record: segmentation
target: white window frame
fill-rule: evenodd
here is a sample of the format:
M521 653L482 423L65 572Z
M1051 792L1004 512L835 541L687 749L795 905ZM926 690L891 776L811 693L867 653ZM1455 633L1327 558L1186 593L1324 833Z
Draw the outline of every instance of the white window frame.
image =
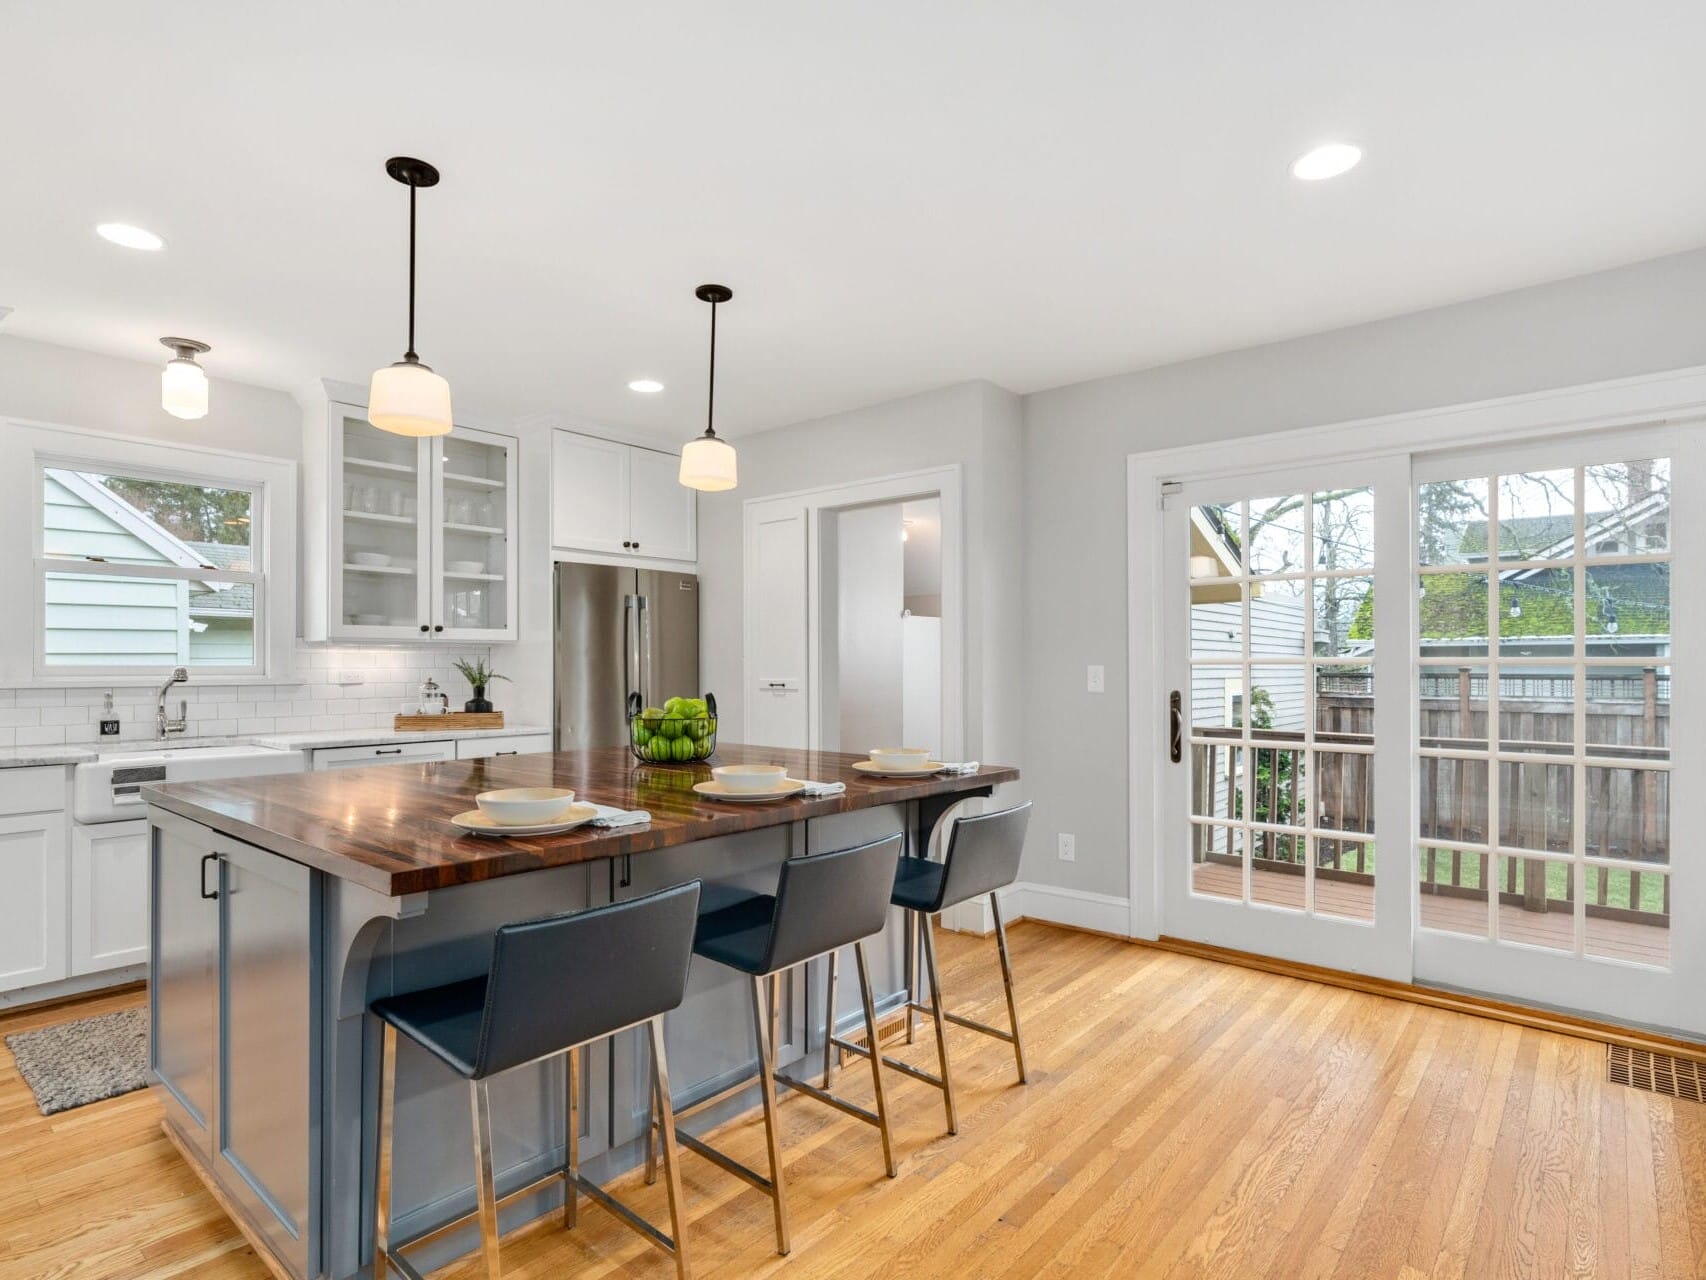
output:
M193 571L173 566L97 562L44 555L42 521L43 471L53 468L246 490L253 495L250 530L254 555L252 572L216 570L218 579L250 583L255 591L254 663L242 666L195 667L193 678L197 684L245 684L293 681L296 617L297 465L294 461L32 422L5 420L0 426L0 549L0 575L0 589L7 599L31 601L30 626L0 630L0 676L6 683L51 687L111 686L120 682L152 683L168 668L156 666L49 666L45 660L44 582L48 572L69 570L82 575L188 580Z

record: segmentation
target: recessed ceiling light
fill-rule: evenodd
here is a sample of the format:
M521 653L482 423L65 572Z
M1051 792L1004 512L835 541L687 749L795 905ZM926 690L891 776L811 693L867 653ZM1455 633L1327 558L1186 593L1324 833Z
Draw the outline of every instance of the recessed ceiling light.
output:
M148 251L158 251L164 247L164 242L161 237L145 229L122 223L106 223L97 225L96 230L99 235L110 242L127 248Z
M1294 177L1306 181L1315 181L1329 179L1343 174L1357 165L1363 155L1360 147L1346 143L1327 143L1308 151L1295 161L1291 170Z
M642 378L631 381L627 384L630 390L638 393L649 394L661 392L665 388L663 383L653 379Z

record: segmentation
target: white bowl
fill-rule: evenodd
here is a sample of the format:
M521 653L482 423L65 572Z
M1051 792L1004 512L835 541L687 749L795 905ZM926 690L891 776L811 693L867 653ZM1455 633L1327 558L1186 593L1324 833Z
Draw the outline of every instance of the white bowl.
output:
M756 764L718 766L712 769L713 778L729 790L743 792L764 792L777 790L787 778L787 771L783 766Z
M476 800L479 810L494 822L505 825L541 825L556 821L574 804L575 792L569 789L534 787L502 789L478 794Z
M374 613L358 613L353 616L353 623L360 625L386 625L389 620L386 615Z
M390 554L368 551L357 551L352 553L351 559L354 564L365 567L386 567L392 562Z
M484 562L479 560L448 561L446 568L454 573L467 574L483 573L485 569Z
M870 750L868 754L873 765L879 768L906 771L922 769L930 760L929 749L904 747L883 747Z

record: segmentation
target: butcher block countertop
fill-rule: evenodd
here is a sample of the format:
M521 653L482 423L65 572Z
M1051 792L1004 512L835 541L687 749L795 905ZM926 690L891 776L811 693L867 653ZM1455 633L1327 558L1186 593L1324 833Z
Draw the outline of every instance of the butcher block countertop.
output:
M714 761L673 767L638 763L625 748L611 748L170 784L144 789L150 805L385 895L398 896L515 874L658 849L876 806L987 789L1020 778L1017 768L985 765L977 773L906 779L876 778L850 768L863 756L720 744ZM650 812L650 824L610 829L584 827L560 835L495 839L463 835L447 819L475 807L476 794L500 788L540 786L573 788L579 801ZM710 764L767 763L784 765L792 778L845 782L845 793L820 798L734 804L705 800L690 790L693 783L710 779Z

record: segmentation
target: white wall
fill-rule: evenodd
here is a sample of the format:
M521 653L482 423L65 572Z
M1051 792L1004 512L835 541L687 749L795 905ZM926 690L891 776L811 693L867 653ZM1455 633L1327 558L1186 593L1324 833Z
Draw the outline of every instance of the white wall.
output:
M879 745L898 745L902 733L903 643L901 626L904 583L901 508L897 503L842 511L836 515L837 679L839 750L862 752Z
M158 362L132 361L9 336L0 336L0 414L58 425L294 460L301 460L300 412L292 394L211 377L208 416L191 422L173 417L160 408L160 374L170 354L160 347ZM218 374L217 350L202 360L212 376Z
M744 741L741 684L743 582L742 509L747 500L959 463L965 480L967 751L984 760L1020 764L1020 727L1024 710L1015 685L1023 662L1021 602L1017 572L1022 544L1019 484L1021 411L1017 397L987 383L967 383L790 427L736 438L740 472L740 488L725 494L701 494L698 511L702 588L701 641L704 682L723 702L722 736L729 741ZM992 690L1000 696L999 705L986 705Z
M1130 733L1163 732L1159 707L1151 721L1126 722L1126 457L1133 452L1367 417L1706 364L1706 251L1698 251L1384 321L1032 395L1024 401L1025 675L1027 789L1036 802L1022 879L1126 897L1128 821L1126 746ZM1054 856L1055 832L1077 835L1077 861L1063 864ZM1085 665L1106 665L1107 693L1085 693Z

